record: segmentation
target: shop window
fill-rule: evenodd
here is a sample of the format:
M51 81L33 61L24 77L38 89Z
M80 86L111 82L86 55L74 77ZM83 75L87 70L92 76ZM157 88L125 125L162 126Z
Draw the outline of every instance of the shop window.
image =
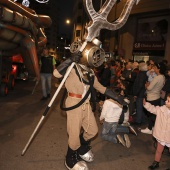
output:
M80 37L80 30L76 30L76 37Z

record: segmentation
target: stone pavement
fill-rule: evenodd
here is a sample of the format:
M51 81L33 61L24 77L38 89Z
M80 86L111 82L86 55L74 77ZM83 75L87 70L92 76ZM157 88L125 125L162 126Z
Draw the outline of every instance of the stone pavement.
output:
M61 91L54 102L40 129L23 157L21 155L22 151L45 110L50 101L39 101L42 96L41 89L41 84L39 83L33 95L31 94L34 87L35 82L31 81L23 82L25 81L18 81L14 90L10 92L8 96L4 97L0 97L0 170L66 170L64 163L67 146L66 113L60 110L59 105L63 89ZM90 170L147 170L147 168L152 162L154 158L155 149L153 146L152 136L139 133L137 137L131 134L129 136L132 144L129 149L119 144L114 144L106 141L102 141L99 134L92 142L92 146L95 157L94 162L88 164ZM159 170L166 170L166 168L170 168L170 156L164 153L162 159ZM53 79L52 93L54 93L56 89L55 84L57 80ZM96 121L98 122L98 114L96 111ZM99 133L101 130L101 125L98 123L99 127Z

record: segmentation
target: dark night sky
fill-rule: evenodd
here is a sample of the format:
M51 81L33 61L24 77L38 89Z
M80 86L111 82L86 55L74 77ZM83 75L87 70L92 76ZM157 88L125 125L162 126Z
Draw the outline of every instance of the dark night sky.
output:
M74 3L73 5L73 2L74 0L55 0L58 1L59 6L60 10L60 15L59 13L60 18L59 25L60 23L59 32L60 36L61 34L65 34L67 37L71 36L73 28L72 26L73 24L68 25L65 23L66 19L70 19L70 21L72 21L72 17L73 11L72 13ZM37 3L36 0L29 0L30 2L30 8L32 3ZM22 3L23 0L17 0L18 3ZM54 0L49 0L49 2L52 1L56 1ZM41 5L43 5L42 3Z
M66 36L70 36L72 33L72 24L68 25L65 23L66 19L70 19L70 21L72 21L73 7L74 3L73 5L73 0L60 0L60 7L61 11L60 16L61 14L60 23L60 28L59 33L62 34L66 34Z

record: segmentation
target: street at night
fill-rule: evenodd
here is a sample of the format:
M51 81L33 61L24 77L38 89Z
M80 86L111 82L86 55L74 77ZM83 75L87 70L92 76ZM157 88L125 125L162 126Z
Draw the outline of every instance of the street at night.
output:
M0 0L0 122L0 170L122 170L145 170L149 169L170 170L170 132L170 25L170 0L155 1L150 0L33 0Z
M61 91L54 102L40 129L31 144L28 148L24 156L20 156L24 148L41 117L50 100L40 101L42 96L41 83L37 86L34 93L32 94L35 82L33 81L17 81L14 90L9 92L8 96L0 98L0 113L1 117L0 122L0 170L65 170L66 168L64 164L67 147L66 113L60 110L60 100L62 95L63 89ZM95 159L94 162L88 164L90 170L146 170L153 161L154 159L155 149L153 145L152 135L138 133L138 137L132 134L129 135L132 144L130 148L123 147L121 144L114 144L110 142L104 141L100 138L101 126L99 122L98 112L95 113L99 128L99 134L92 142L92 149L95 155ZM170 157L165 150L160 163L160 170L165 170L170 167ZM52 92L54 93L56 89L55 84L57 80L53 78L52 83Z

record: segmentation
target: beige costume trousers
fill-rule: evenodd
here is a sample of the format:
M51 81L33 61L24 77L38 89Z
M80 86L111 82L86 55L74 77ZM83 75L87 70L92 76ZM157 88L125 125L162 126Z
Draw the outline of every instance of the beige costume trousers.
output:
M89 101L87 100L86 102L77 108L69 111L67 111L67 125L68 139L68 143L69 147L73 150L77 150L81 145L80 144L80 133L82 128L84 129L84 133L83 136L85 140L88 140L92 138L97 134L98 130L97 124L95 119L94 114L91 109L91 107ZM67 92L75 94L80 94L81 96L84 92L84 85L80 80L76 73L74 68L73 68L70 73L67 79L66 78L65 86L67 90ZM76 104L82 99L68 96L65 103L65 106L68 107L74 106ZM99 83L96 77L95 76L93 87L101 93L103 94L105 92L106 88Z
M71 149L76 150L81 146L79 135L80 137L81 128L85 129L84 130L84 132L83 136L85 140L88 140L92 138L97 134L98 130L97 124L95 119L94 114L91 109L91 107L89 101L87 100L84 104L75 109L68 111L67 112L67 130L69 138L68 139L68 144ZM69 96L66 100L66 106L67 106L74 103L76 104L76 103L81 100L76 98L70 97Z

